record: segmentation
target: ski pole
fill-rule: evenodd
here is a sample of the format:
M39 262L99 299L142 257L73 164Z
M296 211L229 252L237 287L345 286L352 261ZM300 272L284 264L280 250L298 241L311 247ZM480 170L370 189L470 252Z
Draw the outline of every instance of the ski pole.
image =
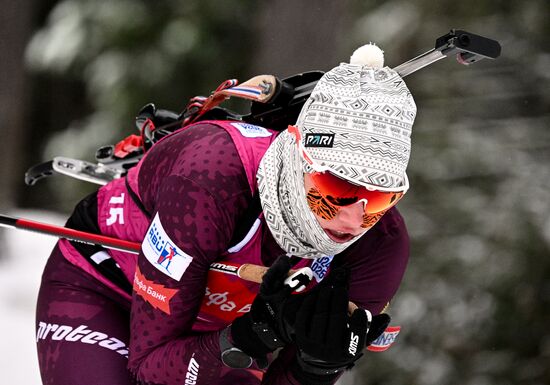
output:
M69 240L102 246L109 249L117 250L134 254L139 254L141 247L140 243L129 241L72 229L61 226L31 220L22 218L16 218L0 214L0 227L25 230ZM268 267L252 264L237 264L222 262L216 262L211 264L209 269L214 272L218 272L236 276L244 280L261 284L263 275L268 271ZM391 336L391 342L378 346L378 340L366 349L374 351L381 351L385 350L392 344L401 327L388 327L385 331L382 336L386 341ZM302 268L298 270L290 270L288 280L289 284L300 286L299 274L306 274ZM353 302L348 302L348 314L352 314L357 307Z
M22 218L16 218L0 214L0 227L25 230L78 242L102 246L106 248L135 254L139 254L141 247L140 243L115 238L111 237L72 229L61 226L31 220ZM263 276L269 267L252 264L245 264L239 265L223 262L216 262L211 265L210 270L226 274L235 275L244 280L257 283L261 283ZM290 274L296 272L291 270Z
M63 238L88 244L100 245L110 249L137 254L139 254L141 246L139 243L128 241L101 235L86 232L46 223L34 221L22 218L15 218L4 215L0 215L0 226L10 228L26 230L42 234L54 236L58 238Z

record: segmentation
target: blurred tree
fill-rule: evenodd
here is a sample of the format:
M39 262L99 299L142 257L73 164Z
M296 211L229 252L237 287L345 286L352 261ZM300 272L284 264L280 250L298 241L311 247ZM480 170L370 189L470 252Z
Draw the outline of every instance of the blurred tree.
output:
M313 6L311 2L302 0L298 1L274 0L267 3L260 7L256 21L257 28L256 37L256 49L254 53L252 69L256 73L272 73L278 76L283 77L311 70L327 70L331 68L348 55L353 46L348 38L351 28L350 0L336 2L328 0L316 1Z
M59 81L82 85L84 92L77 96L77 105L69 103L68 107L75 107L81 115L76 120L72 111L67 111L72 121L59 123L57 116L46 111L48 125L69 126L66 130L60 131L48 142L43 142L37 152L42 155L36 162L60 155L92 160L97 147L114 142L135 131L133 119L140 107L149 102L155 102L159 107L181 111L189 98L198 94L207 94L226 78L243 77L250 59L251 29L247 16L254 13L255 5L253 1L226 2L206 1L183 1L177 0L158 2L121 0L116 2L108 1L65 0L58 3L51 12L44 27L35 34L27 49L27 62L34 71L52 76ZM41 183L42 186L26 190L27 194L22 196L20 204L25 205L31 202L35 205L69 211L80 196L95 186L61 177ZM64 106L62 94L50 95L48 102L57 113ZM36 195L37 189L51 193Z
M23 145L28 128L24 123L26 111L25 107L29 88L28 79L23 60L24 47L32 32L32 0L23 0L17 4L7 1L0 2L0 6L3 11L0 15L0 50L2 57L0 64L0 123L3 145L0 170L0 208L3 210L12 206L16 197L16 179L21 177L21 170L23 169L19 163L19 154L24 151Z
M498 39L503 47L503 56L494 62L482 62L470 68L462 67L448 59L406 79L420 108L415 127L410 173L412 189L400 206L407 220L412 238L412 257L405 281L391 312L405 328L391 354L369 355L356 379L356 384L549 384L550 335L548 331L550 274L549 167L550 153L549 78L548 74L549 52L548 1L521 2L517 1L408 2L395 0L364 9L364 16L357 21L357 31L391 48L389 56L399 47L409 57L429 49L432 41L453 26Z

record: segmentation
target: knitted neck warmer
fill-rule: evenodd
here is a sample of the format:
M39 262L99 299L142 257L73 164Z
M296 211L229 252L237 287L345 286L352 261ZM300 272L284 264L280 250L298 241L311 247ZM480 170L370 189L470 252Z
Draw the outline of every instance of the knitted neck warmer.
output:
M266 152L260 164L257 175L259 192L265 220L269 228L280 247L288 253L298 257L311 259L340 253L360 237L355 238L345 243L338 243L331 240L322 228L307 204L304 181L302 160L293 136L286 131L279 135Z

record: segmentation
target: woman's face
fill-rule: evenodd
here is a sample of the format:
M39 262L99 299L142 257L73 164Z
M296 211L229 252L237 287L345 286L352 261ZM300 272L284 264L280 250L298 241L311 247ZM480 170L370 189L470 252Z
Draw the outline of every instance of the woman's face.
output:
M346 206L340 207L331 220L321 217L316 210L312 210L321 227L322 227L329 238L334 241L340 243L344 243L349 241L355 237L359 236L368 230L368 228L362 227L364 224L364 205L362 201ZM305 189L306 193L310 191L310 189L315 188L313 183L309 174L305 173L304 176Z

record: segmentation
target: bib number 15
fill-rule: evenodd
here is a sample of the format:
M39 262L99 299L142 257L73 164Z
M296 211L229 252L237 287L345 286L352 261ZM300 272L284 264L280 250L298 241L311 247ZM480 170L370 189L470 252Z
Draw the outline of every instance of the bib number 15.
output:
M125 195L126 194L122 193L118 196L112 196L109 201L109 216L106 221L106 225L110 226L114 224L124 224L124 209L123 207Z

